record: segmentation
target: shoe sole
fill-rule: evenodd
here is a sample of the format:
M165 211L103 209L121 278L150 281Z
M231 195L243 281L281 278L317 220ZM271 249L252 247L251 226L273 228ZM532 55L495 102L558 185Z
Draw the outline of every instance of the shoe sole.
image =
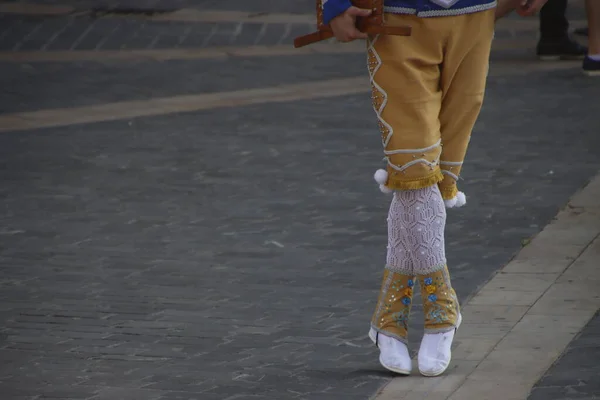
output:
M555 56L538 56L539 61L571 61L582 60L586 57L584 55L578 56L562 56L559 55Z
M588 76L600 76L600 70L598 71L590 71L584 70L583 73Z
M402 375L410 375L411 373L411 371L392 367L386 365L379 359L381 365L388 370Z
M371 340L375 345L377 344L376 335L377 334L376 331L372 330L370 330L368 335Z
M379 359L380 364L386 369L393 372L403 375L410 375L412 371L410 370L405 370L388 366L386 365ZM377 341L376 338L376 332L374 331L370 331L368 336L375 345Z
M426 377L436 377L441 375L449 368L450 364L452 358L450 358L448 362L448 366L444 369L441 371L433 373L429 373L419 370L420 374ZM459 313L459 316L455 330L458 330L462 322L462 314Z
M421 371L420 372L421 375L425 377L436 377L441 375L446 371L448 367L442 371L438 373L428 374L430 373L425 373Z

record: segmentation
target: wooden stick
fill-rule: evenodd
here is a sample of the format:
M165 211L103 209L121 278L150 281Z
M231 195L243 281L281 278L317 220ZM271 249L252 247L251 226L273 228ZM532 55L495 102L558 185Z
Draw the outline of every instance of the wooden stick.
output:
M297 48L303 47L314 43L332 38L334 36L332 31L328 29L324 29L299 37L294 40L294 47ZM400 27L386 27L370 26L365 29L366 33L374 35L381 34L388 35L407 36L411 36L411 28L406 26Z

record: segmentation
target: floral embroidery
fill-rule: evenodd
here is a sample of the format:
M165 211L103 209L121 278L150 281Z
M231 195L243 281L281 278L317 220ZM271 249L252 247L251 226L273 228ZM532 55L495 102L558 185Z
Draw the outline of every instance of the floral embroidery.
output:
M408 283L408 287L412 288L414 285L414 281L411 279L409 279L407 285Z
M384 312L387 313L391 312L392 308L392 304L390 303L384 303Z
M391 287L391 288L396 291L399 291L404 288L404 286L400 284L403 282L400 280L398 280L394 282L393 283Z
M408 329L409 310L408 308L404 308L404 309L392 315L392 320L399 326L405 329Z
M439 305L434 303L430 307L426 314L426 320L430 322L430 323L441 324L449 322L450 320L446 309Z
M425 318L425 330L437 330L449 328L456 323L458 312L458 302L455 296L455 292L449 284L449 279L447 269L431 273L429 276L421 276L419 279L423 301Z
M403 304L407 306L411 304L411 299L408 297L403 297L405 298L401 298L403 299L401 300Z
M405 296L410 297L412 297L413 293L413 289L409 287L410 288L405 289Z

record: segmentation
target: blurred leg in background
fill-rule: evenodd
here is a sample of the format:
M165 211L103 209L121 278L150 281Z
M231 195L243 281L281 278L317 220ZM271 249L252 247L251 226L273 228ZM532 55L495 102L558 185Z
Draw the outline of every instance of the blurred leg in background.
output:
M540 39L537 46L537 55L541 60L580 59L584 57L587 51L585 47L570 38L568 30L569 28L569 23L566 16L567 4L567 0L549 0L540 12Z
M586 0L586 9L588 25L589 51L583 62L583 70L587 75L594 76L600 76L600 0Z

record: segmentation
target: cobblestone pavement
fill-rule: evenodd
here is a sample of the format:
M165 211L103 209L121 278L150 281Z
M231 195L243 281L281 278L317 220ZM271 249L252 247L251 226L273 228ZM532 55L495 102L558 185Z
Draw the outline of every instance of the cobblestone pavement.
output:
M384 258L387 197L380 194L371 177L382 156L368 95L354 95L332 100L314 100L244 107L0 134L0 194L3 206L0 215L0 392L3 400L42 399L212 400L269 399L366 399L391 377L377 364L377 352L364 337L376 297ZM451 213L448 230L448 254L461 300L465 300L518 251L522 241L539 231L575 191L600 169L600 138L591 132L597 125L597 95L600 83L582 76L574 63L572 69L491 77L486 104L474 135L463 185L470 202L467 208ZM0 63L0 111L5 113L193 93L214 92L364 75L364 55L344 55L121 63ZM272 36L281 42L283 33L235 33L238 25L217 24L220 33L206 34L208 24L182 24L110 18L95 20L66 17L27 17L2 14L1 50L44 50L76 48L87 40L99 49L221 45L216 36L231 44L269 44ZM310 13L312 2L244 2L222 1L219 9ZM152 7L214 6L215 2L172 2L154 2ZM421 313L417 306L410 338L413 348L419 343ZM83 7L91 2L61 2Z
M312 27L308 24L278 23L242 23L238 21L197 24L186 24L179 21L152 21L136 18L105 18L106 14L102 12L95 13L94 10L124 12L135 10L161 12L190 7L200 10L215 8L220 10L243 11L258 13L268 11L272 13L280 12L309 14L314 12L314 2L310 0L289 2L273 1L175 1L136 1L55 1L37 2L40 4L73 6L75 16L58 14L50 18L34 14L29 15L7 14L0 16L0 50L99 50L129 48L144 48L203 47L221 45L266 45L291 42L295 36L308 32Z
M17 15L5 15L0 18L0 50L98 50L133 49L190 48L232 45L272 45L292 42L293 38L310 31L310 24L274 24L231 22L221 22L186 24L179 21L149 21L134 18L102 17L95 18L88 16L75 17L59 16L49 18L36 15L26 17Z
M296 0L292 2L284 2L276 0L255 0L251 1L229 0L63 0L37 0L34 2L27 0L24 1L17 0L6 2L11 3L31 3L47 5L68 5L79 9L100 8L123 8L162 10L169 10L185 8L208 9L228 10L256 12L277 12L306 13L313 12L315 7L315 2L312 0Z

